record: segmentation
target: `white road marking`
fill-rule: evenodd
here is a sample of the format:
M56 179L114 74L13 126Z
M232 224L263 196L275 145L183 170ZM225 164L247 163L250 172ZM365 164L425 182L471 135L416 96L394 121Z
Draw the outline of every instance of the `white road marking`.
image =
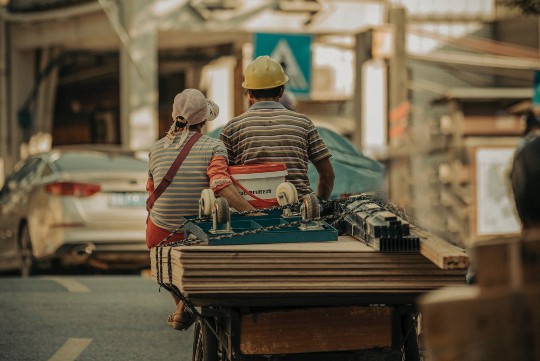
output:
M55 277L44 277L44 279L46 279L54 281L58 283L64 287L70 292L75 293L87 293L91 291L85 286L79 282L76 281L72 279L67 278Z
M76 360L79 355L85 350L92 341L92 338L69 338L62 346L52 357L47 360L50 361L71 361Z

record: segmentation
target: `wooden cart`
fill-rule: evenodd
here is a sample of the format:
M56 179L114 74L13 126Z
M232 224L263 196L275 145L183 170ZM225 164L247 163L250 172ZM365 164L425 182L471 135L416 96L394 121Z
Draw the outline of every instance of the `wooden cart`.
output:
M462 250L416 228L415 233L421 240L420 253L389 253L379 252L350 236L340 236L337 242L301 243L222 246L196 246L160 247L152 250L152 277L159 283L185 300L188 305L196 309L198 319L194 327L195 336L193 359L197 361L224 360L420 360L417 339L417 311L415 306L418 296L440 287L465 284L465 275L468 265L468 258Z

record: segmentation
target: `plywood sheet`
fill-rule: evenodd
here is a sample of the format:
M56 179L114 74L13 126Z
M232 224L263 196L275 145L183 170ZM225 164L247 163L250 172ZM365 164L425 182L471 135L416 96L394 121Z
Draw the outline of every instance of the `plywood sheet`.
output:
M387 307L335 307L331 308L312 308L296 310L270 311L243 315L240 321L240 352L245 355L268 354L289 354L294 353L357 350L363 349L391 347L391 309Z

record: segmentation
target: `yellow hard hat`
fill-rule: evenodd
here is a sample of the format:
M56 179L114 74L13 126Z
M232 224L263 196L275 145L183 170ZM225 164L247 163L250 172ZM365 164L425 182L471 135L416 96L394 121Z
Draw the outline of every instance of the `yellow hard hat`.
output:
M265 55L266 56L259 56L248 65L245 72L244 82L242 83L242 87L246 89L268 89L280 86L286 83L289 79L279 62Z

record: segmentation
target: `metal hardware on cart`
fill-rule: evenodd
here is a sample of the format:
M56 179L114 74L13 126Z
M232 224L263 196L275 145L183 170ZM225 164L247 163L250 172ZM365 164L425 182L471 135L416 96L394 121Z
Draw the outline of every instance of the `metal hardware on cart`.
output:
M276 198L280 206L284 206L282 215L284 218L291 217L297 214L292 212L293 207L292 206L298 202L298 194L296 188L292 183L288 182L280 183L276 189Z
M330 225L341 229L346 227L345 218L347 215L356 216L357 210L367 203L375 203L387 210L396 214L406 220L412 225L415 223L408 217L391 205L386 204L372 196L363 194L342 199L330 201L321 201L323 209L331 207L334 213L330 215L320 216L321 209L321 205L313 193L309 198L311 199L310 204L318 203L318 213L313 213L313 209L317 208L311 207L310 210L306 210L305 201L259 209L232 213L231 215L240 216L263 212L270 212L289 209L292 215L295 210L297 215L302 212L306 215L302 221L292 222L286 224L263 227L236 233L233 233L229 224L229 232L225 226L225 229L218 229L220 223L216 218L216 223L214 227L221 234L213 238L214 240L264 232L288 227L297 226L301 229L318 229L308 227L319 227L321 221L328 221ZM206 241L190 236L181 241L168 244L168 246L187 246L203 244L207 244ZM198 218L189 220L185 223L192 221L208 221L210 214L206 217L200 214ZM308 217L308 213L312 215L319 215L316 217ZM205 192L209 198L210 192ZM175 230L170 236L177 232ZM212 212L212 219L215 217Z
M324 228L321 226L320 217L321 207L317 197L313 192L304 196L302 204L300 208L300 212L302 216L303 221L299 228L301 230L319 230Z
M200 219L204 216L211 216L215 205L215 201L216 199L213 191L210 187L209 189L203 189L201 193L201 197L199 199L198 206L199 204L198 215Z
M212 211L212 228L209 233L216 234L225 234L232 233L231 226L231 216L229 206L227 201L224 197L220 197L215 199L214 209ZM225 228L222 226L225 225Z
M420 238L411 233L410 228L410 222L404 217L399 216L394 210L390 210L390 207L375 200L367 199L359 199L347 204L342 211L345 215L342 222L341 228L348 234L362 241L371 247L382 252L412 252L417 253L420 249Z

